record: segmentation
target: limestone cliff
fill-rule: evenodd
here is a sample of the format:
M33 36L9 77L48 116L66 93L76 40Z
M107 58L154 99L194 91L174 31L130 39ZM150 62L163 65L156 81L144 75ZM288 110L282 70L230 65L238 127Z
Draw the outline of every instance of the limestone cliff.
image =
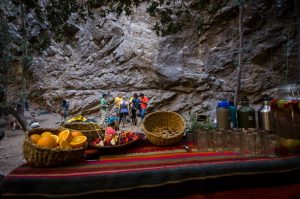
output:
M157 19L151 17L146 13L144 5L140 6L132 15L117 18L113 15L108 15L104 20L98 16L97 9L94 10L95 19L91 19L84 23L74 23L78 29L72 44L52 42L50 47L40 56L36 56L30 69L32 76L29 86L32 100L37 97L43 100L48 107L55 111L59 111L61 98L67 98L70 102L70 107L73 114L80 112L91 113L99 109L98 100L101 93L108 93L111 100L120 92L130 96L135 92L142 92L150 98L149 111L162 110L171 110L179 112L186 116L192 111L197 111L213 117L217 101L221 98L232 98L236 83L236 71L238 55L238 6L235 0L229 0L225 7L213 12L206 10L200 11L192 10L193 19L184 31L170 36L158 37L152 29ZM294 43L295 35L292 4L287 1L283 4L277 3L282 1L270 1L256 0L246 3L244 21L245 29L244 48L244 61L245 65L242 72L242 94L248 96L252 101L256 101L264 93L274 94L274 88L285 83L287 77L291 81L297 80L292 72L296 64L296 47ZM288 75L284 74L288 68Z

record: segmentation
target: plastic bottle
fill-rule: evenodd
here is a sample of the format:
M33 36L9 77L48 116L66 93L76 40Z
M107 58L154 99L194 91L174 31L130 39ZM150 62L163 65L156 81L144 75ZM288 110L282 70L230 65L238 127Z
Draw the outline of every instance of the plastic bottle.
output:
M251 107L249 105L249 100L245 95L241 100L241 106L237 111L238 123L238 127L241 128L256 128L255 114L255 110Z
M224 129L230 129L230 114L229 105L228 101L224 100L223 100L218 103L218 104L216 112L217 118L217 128Z
M230 118L230 124L231 128L237 128L237 105L236 107L232 101L229 101Z

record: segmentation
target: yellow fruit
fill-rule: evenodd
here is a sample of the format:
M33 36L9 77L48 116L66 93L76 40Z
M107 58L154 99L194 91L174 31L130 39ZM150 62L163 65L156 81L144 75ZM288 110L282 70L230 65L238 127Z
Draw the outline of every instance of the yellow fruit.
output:
M77 136L73 138L70 143L74 149L75 148L82 147L86 146L87 138L86 136Z
M61 135L65 130L63 130L58 133L58 137L62 136ZM67 130L69 129L65 129Z
M72 144L71 146L70 142L66 141L63 141L59 143L61 149L72 149Z
M41 135L37 134L34 134L30 135L31 142L32 140L34 143L38 143L37 142L41 137Z
M60 131L58 135L60 138L61 134L62 134L66 131L70 131L69 132L71 131L69 129L65 129L65 130Z
M55 138L57 145L59 141L59 137L56 135L49 135L52 136L54 138Z
M66 129L66 130L61 131L58 136L59 140L59 143L65 141L70 141L72 138L72 136L69 130L70 129Z
M300 146L300 140L292 139L290 139L280 138L279 143L280 141L281 146L283 146L288 149L292 149L298 146L299 144Z
M72 131L71 133L72 137L81 136L83 135L82 132L78 131Z
M43 132L41 135L42 137L50 135L53 135L53 133L49 132Z
M55 148L57 146L57 142L56 142L55 138L50 135L46 136L48 135L42 137L37 141L37 145L42 147L49 148Z

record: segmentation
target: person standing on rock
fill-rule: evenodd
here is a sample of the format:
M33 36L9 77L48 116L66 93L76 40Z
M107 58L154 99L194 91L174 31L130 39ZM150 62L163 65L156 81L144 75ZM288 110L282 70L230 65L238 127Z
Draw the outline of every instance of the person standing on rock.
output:
M121 101L123 101L123 98L121 93L117 94L119 95L114 99L115 112L118 117L119 115Z
M100 125L103 125L107 116L108 107L107 94L103 94L101 99L100 100Z
M131 114L131 121L133 125L137 125L137 121L136 114L139 109L140 111L140 99L138 98L138 94L136 93L134 93L132 99L130 100Z
M126 118L129 113L129 102L124 96L123 99L120 104L120 109L119 114L120 112L119 121L120 126L122 122L123 123L123 127L125 126Z
M144 118L146 113L146 111L148 105L149 99L142 93L140 93L140 99L141 107L139 111L140 112L141 120L141 122Z
M26 99L24 103L25 110L28 111L29 111L29 103L27 99Z
M69 106L69 102L65 99L63 99L62 104L62 113L63 121L65 121L68 115Z

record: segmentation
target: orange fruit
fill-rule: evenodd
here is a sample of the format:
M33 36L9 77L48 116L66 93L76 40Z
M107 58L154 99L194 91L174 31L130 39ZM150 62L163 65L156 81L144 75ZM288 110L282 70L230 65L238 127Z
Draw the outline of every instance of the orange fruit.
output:
M58 137L62 136L61 135L65 130L63 130L58 133ZM67 130L69 129L65 129Z
M59 137L56 135L49 135L54 138L55 138L57 145L59 141Z
M72 146L72 147L76 148L78 147L82 147L86 146L87 141L87 137L85 136L77 136L73 138L70 143Z
M56 139L50 135L46 136L48 135L42 137L37 141L37 145L42 147L49 148L55 148L57 145Z
M72 137L81 136L83 135L82 132L78 131L72 131L71 133Z
M59 143L65 141L70 141L72 138L72 136L69 130L70 129L67 129L62 131L58 134L59 142Z
M53 133L49 132L43 132L41 135L42 137L50 135L53 135Z
M31 142L32 140L34 143L38 143L37 142L41 137L41 135L37 134L34 134L30 135Z
M59 143L61 149L72 149L72 144L71 146L70 142L66 141L63 141Z

